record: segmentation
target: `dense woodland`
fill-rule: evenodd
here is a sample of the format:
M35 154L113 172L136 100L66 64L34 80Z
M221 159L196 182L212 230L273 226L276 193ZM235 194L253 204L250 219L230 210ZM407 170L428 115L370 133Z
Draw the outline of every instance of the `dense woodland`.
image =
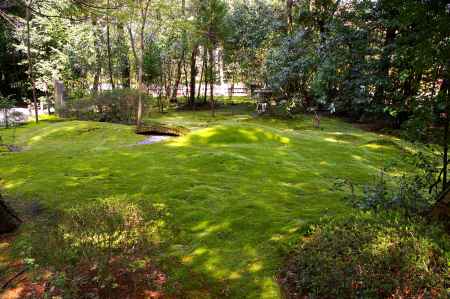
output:
M441 0L0 0L0 115L5 128L0 130L0 191L6 199L0 198L0 234L22 228L7 241L13 248L11 256L25 262L24 270L3 266L5 257L0 257L0 294L12 286L18 272L33 282L45 268L54 273L41 294L83 299L87 293L100 298L198 298L366 298L449 298L449 255L450 179L448 174L450 134L450 1ZM134 133L154 134L155 130L175 138L136 154L127 144L140 142ZM126 183L128 200L111 200L123 190L105 181L120 175L127 175L114 184ZM162 164L151 173L135 173L133 166ZM15 109L27 107L33 113L28 124ZM232 215L247 214L248 225L235 224ZM312 216L301 215L304 195ZM223 193L233 199L217 212L217 202L224 203ZM142 198L145 190L154 192L151 204ZM207 260L196 261L198 252L210 252ZM179 198L197 199L186 208ZM95 183L79 185L77 180L88 177ZM220 182L210 179L219 173L228 178ZM104 164L91 168L93 156ZM96 285L82 282L86 278L96 277ZM122 149L132 161L123 162ZM193 272L197 282L186 283ZM243 251L248 253L242 260L235 260ZM243 180L242 186L234 183L236 176ZM43 235L55 235L55 240L44 239ZM139 196L127 187L136 186ZM73 175L88 169L93 173ZM151 152L151 163L143 156ZM267 202L259 203L259 193ZM251 192L254 182L259 189Z
M102 83L110 84L108 89L136 88L143 91L151 87L160 91L163 101L176 100L176 92L181 85L189 87L188 102L192 105L204 92L195 87L201 83L210 84L219 80L267 87L289 102L286 109L296 106L299 110L335 103L337 112L361 120L392 118L398 126L408 119L435 121L445 110L445 96L448 84L449 38L449 8L446 1L207 1L94 1L34 1L2 1L1 92L3 96L13 94L16 101L31 100L52 102L51 96L54 79L63 80L69 91L69 97L79 98L98 93ZM213 103L214 98L207 94L207 98Z

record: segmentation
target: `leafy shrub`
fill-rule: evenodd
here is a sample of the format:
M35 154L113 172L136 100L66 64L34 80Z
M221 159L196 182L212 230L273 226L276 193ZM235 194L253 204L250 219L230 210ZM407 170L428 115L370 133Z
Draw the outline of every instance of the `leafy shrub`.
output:
M127 277L136 279L146 280L135 273L145 270L149 263L149 257L153 256L158 241L163 230L165 213L163 209L156 207L146 210L145 215L136 204L129 203L123 200L113 199L91 203L53 215L44 221L37 222L31 229L31 234L19 241L16 249L24 260L36 267L45 267L54 271L54 282L65 288L67 294L71 294L76 297L78 293L91 288L105 292L109 291L117 286L118 278L113 274L117 272L128 273ZM110 294L103 292L103 296L110 298ZM136 281L131 282L130 289L135 285Z
M60 108L59 112L62 116L77 119L131 124L135 122L137 114L138 106L139 91L127 89L117 89L112 91L106 91L96 96L78 99L80 98L68 100L64 107ZM151 99L148 95L143 94L143 105L144 111L149 108Z
M341 190L345 187L349 187L351 194L348 198L350 202L353 206L362 210L369 211L382 212L388 210L399 212L408 217L413 217L425 215L430 211L439 195L440 191L436 177L440 171L439 166L440 156L431 150L425 153L420 151L414 155L405 157L417 168L414 174L405 174L400 177L390 177L387 173L387 169L380 170L370 183L359 186L349 180L341 179L336 181L335 185L336 189Z
M364 186L364 191L362 197L358 200L354 202L355 206L363 210L372 210L376 212L380 212L388 210L393 210L401 212L406 217L422 215L426 213L431 207L433 203L433 196L428 193L427 190L429 186L428 182L425 181L423 176L409 176L404 175L394 182L395 184L395 188L389 188L386 174L382 171L376 176L372 184L368 184Z
M294 298L351 298L446 298L450 279L448 269L449 257L444 254L450 248L449 240L439 236L444 235L438 228L384 214L375 215L368 213L361 214L343 219L336 219L311 228L311 234L304 238L282 274L282 279L289 297Z

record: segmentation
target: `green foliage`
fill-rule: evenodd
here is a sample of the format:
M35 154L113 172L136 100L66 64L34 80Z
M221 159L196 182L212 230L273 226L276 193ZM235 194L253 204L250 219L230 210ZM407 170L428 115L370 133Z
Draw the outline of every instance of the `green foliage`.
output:
M155 83L159 80L162 73L161 51L159 47L155 43L151 43L148 45L144 54L143 70L144 72L144 81L147 83Z
M311 228L311 234L302 240L283 274L286 278L286 285L292 297L305 296L309 298L386 298L394 296L414 298L421 297L446 298L448 294L447 286L450 281L448 270L449 258L446 254L450 247L450 242L439 228L416 221L410 221L399 218L394 215L362 213L357 215L339 219L329 220Z
M413 173L407 174L403 174L398 177L392 177L388 175L388 171L389 167L382 169L368 182L361 186L349 180L337 180L335 186L338 190L349 189L351 194L348 198L349 202L356 208L366 211L371 211L378 213L388 211L393 211L403 215L405 217L418 217L425 216L430 211L439 195L439 187L436 183L439 172L440 156L429 147L426 151L419 151L413 155L405 155L405 159L409 160L412 165L415 165L416 169ZM387 142L382 142L380 141L376 144L390 144Z
M56 212L52 211L52 215L46 215L47 219L43 218L25 229L25 233L15 245L15 252L27 262L29 267L46 267L54 271L53 283L55 287L65 288L65 296L80 296L91 283L104 290L114 288L118 281L114 274L119 269L130 274L136 271L136 263L155 254L157 239L164 225L164 210L157 206L144 209L123 199L113 198L94 202L68 210Z
M4 110L8 110L14 107L14 104L17 102L15 101L17 100L13 99L13 95L8 95L10 96L5 97L0 94L0 109Z
M81 99L71 98L59 112L65 117L86 120L91 120L107 122L131 124L135 122L137 113L138 105L139 91L135 90L121 89L120 90L106 91L96 96ZM151 99L148 95L144 94L144 110L150 108Z
M233 5L227 17L227 21L229 28L229 34L224 44L225 54L224 58L227 63L228 69L228 77L243 81L244 82L250 84L257 82L262 82L264 78L263 73L263 67L265 59L271 43L280 29L280 23L273 4L263 1L248 2L246 1L237 1Z
M227 26L226 21L227 7L226 3L222 0L208 0L204 1L194 0L193 6L196 8L195 25L201 36L206 47L211 48L217 47L218 43L224 40L227 34Z
M3 121L6 128L8 128L9 127L10 117L14 119L13 120L16 118L12 116L11 114L10 116L10 109L13 108L16 102L16 101L13 97L13 95L10 95L6 97L2 96L0 92L0 112L4 113L3 114Z

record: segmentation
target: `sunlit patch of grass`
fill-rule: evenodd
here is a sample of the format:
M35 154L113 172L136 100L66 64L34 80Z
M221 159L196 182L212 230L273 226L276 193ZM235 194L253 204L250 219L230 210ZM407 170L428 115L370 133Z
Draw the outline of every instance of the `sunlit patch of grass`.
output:
M180 283L201 290L203 283L214 287L216 296L236 298L277 298L280 294L274 277L290 241L300 234L301 227L324 216L353 213L342 199L345 195L332 189L336 178L348 178L359 184L368 182L388 161L396 161L395 173L409 170L409 165L401 159L404 151L399 148L385 144L376 148L364 146L385 137L362 131L336 119L323 118L320 129L313 128L310 116L305 116L298 120L287 120L267 118L252 118L248 110L236 110L233 114L228 110L219 110L217 118L211 118L209 111L186 112L152 113L152 121L183 126L193 130L188 135L148 146L133 146L146 137L134 134L134 128L130 126L77 121L57 122L45 122L16 129L16 143L26 147L25 151L18 153L0 153L1 184L8 195L26 200L39 200L50 208L66 209L107 198L126 197L127 201L161 205L172 215L169 219L175 235L163 258L169 263L174 257L181 261L183 267L170 267L169 274ZM207 280L193 281L190 270L201 273ZM2 136L11 136L12 131L0 130Z

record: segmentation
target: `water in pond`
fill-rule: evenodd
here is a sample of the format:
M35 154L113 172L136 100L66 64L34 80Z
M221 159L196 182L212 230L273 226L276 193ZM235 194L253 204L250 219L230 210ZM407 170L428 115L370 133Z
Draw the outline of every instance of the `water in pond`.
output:
M145 140L138 143L140 145L152 144L154 143L161 142L168 139L172 138L172 136L166 135L149 135Z

